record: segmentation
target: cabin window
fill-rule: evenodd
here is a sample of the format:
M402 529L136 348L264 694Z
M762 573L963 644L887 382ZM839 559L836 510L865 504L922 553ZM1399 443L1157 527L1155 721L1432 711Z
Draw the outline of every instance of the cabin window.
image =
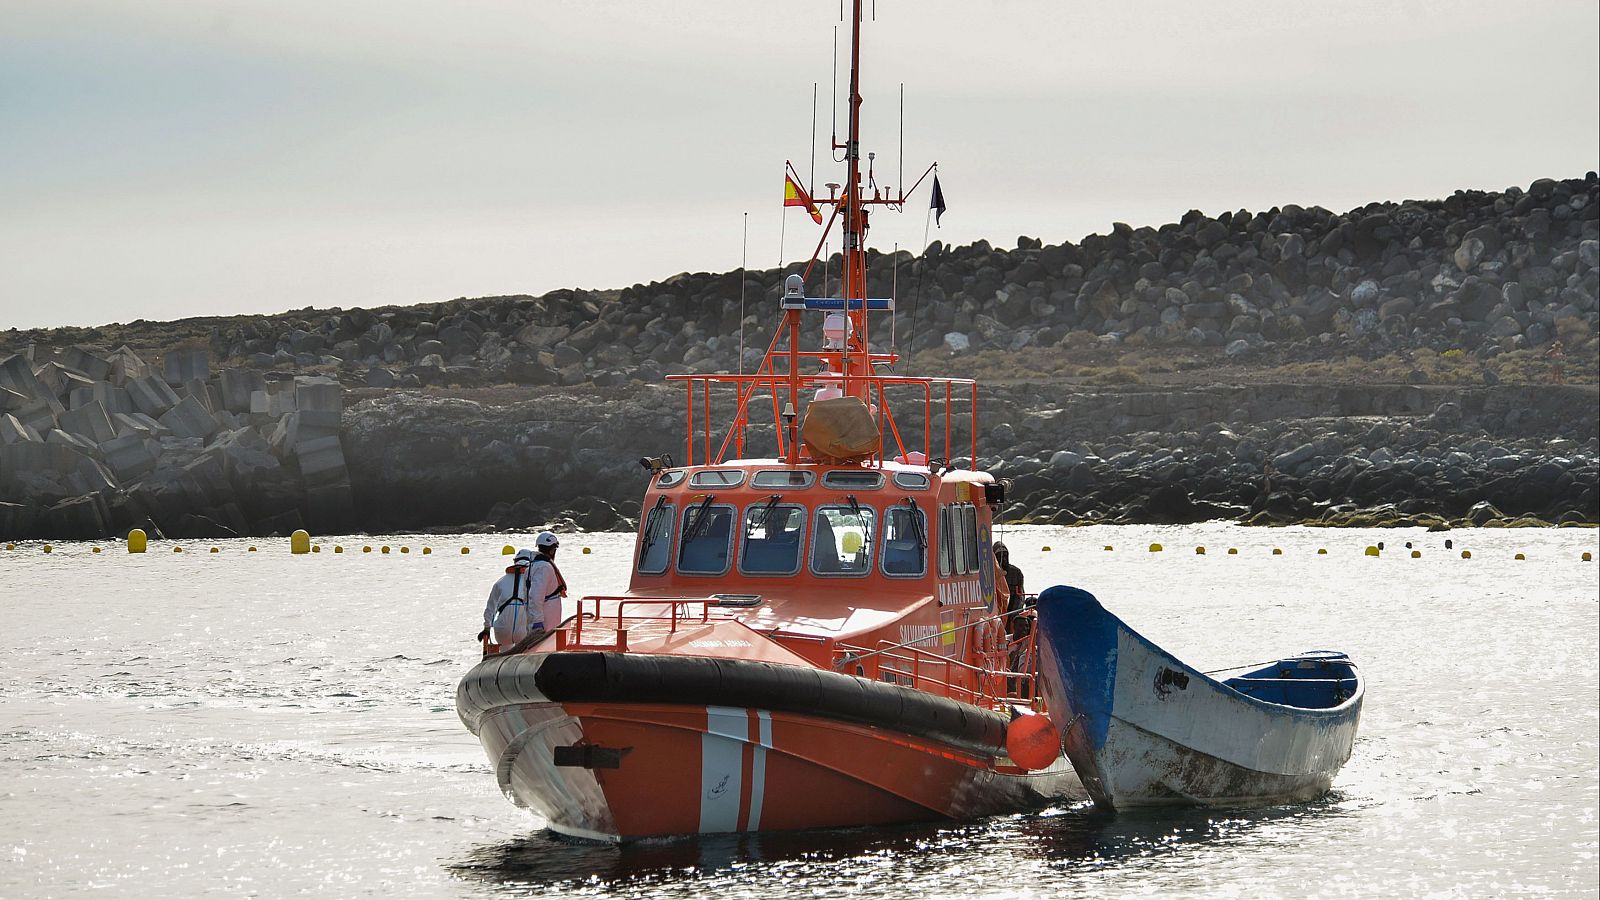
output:
M680 534L677 570L681 574L718 575L728 572L735 512L734 507L701 503L686 507Z
M898 472L893 477L894 483L901 488L911 490L926 490L931 482L929 477L926 473L918 472Z
M813 472L800 470L778 470L774 471L759 471L754 475L752 483L755 488L762 489L802 489L809 488L815 482L815 476Z
M884 510L883 548L881 564L884 574L897 577L920 577L926 572L927 531L925 517L921 509L911 504L899 504Z
M949 528L952 563L952 574L959 575L967 574L972 570L968 568L967 535L964 521L963 508L959 505L949 507Z
M744 473L738 470L707 470L694 473L690 479L690 486L698 488L725 488L736 487L743 483Z
M674 506L658 502L648 513L641 531L636 570L642 574L660 574L665 572L671 559L672 537L672 526L674 515Z
M670 488L682 483L686 475L685 471L679 470L662 471L657 477L655 483L658 488Z
M838 470L826 472L823 476L823 487L852 490L863 489L876 489L882 486L884 482L883 474L877 471L859 470Z
M875 517L872 507L853 504L820 507L816 510L811 559L811 570L818 575L865 575L871 570Z
M800 572L806 516L805 507L770 503L749 507L745 512L743 542L741 546L739 568L742 573L752 575L792 575Z
M950 525L950 509L942 506L939 511L939 542L938 559L939 575L946 576L952 574L952 554L953 540L952 529Z
M975 506L969 504L962 507L962 516L964 524L965 539L966 567L965 571L970 574L979 572L980 552L978 537L976 511Z

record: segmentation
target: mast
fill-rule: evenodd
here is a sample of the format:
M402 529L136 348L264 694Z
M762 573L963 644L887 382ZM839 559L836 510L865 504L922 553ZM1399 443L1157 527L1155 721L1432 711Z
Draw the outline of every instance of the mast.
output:
M860 89L860 52L863 0L852 0L851 65L849 84L847 141L841 149L845 150L847 173L844 201L841 293L850 327L837 371L842 372L844 393L870 401L867 382L857 377L873 373L868 353L869 347L866 280L866 237L868 221L862 190L860 166L860 111L862 100Z

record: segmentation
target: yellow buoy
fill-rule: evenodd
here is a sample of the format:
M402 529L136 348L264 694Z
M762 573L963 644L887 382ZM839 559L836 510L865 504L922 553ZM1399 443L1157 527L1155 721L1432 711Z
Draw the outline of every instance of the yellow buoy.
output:
M400 546L400 553L405 554L409 554L410 550L408 546Z
M1227 552L1230 555L1238 555L1238 549L1230 547Z
M256 546L252 545L247 547L247 552L258 552L258 548Z
M15 550L15 544L7 542L5 550L10 551Z
M1380 557L1380 549L1375 546L1368 546L1365 550L1365 555L1371 557Z
M1411 558L1421 558L1422 555L1420 550L1413 549L1411 553Z
M336 554L341 554L344 552L344 548L340 545L335 545L333 551Z
M1520 560L1525 561L1526 557L1524 553L1515 553L1514 560Z
M1051 552L1052 548L1048 545L1041 546L1041 552Z
M1103 551L1108 552L1112 552L1114 548L1113 549L1113 545L1106 545L1103 547Z
M303 530L296 530L291 534L290 541L292 554L304 554L310 552L310 537L307 531Z
M510 545L503 545L502 552L501 550L502 555L512 555L515 553L515 549Z
M430 547L424 547L421 551L423 555L429 555L433 552Z
M1327 551L1326 548L1320 548L1316 551L1318 555L1327 555Z
M388 554L392 551L389 545L382 545L379 551L383 554Z
M1272 555L1282 555L1282 552L1281 548L1273 548Z
M101 552L101 548L97 546L92 548L92 552L95 553L99 553Z
M1461 559L1471 559L1472 555L1470 550L1461 550Z
M460 551L461 555L466 555L470 554L470 548L466 547L462 547Z
M1591 552L1585 551L1582 555L1581 559L1585 562L1589 562L1593 561L1593 557Z
M1203 546L1196 546L1195 551L1196 555L1206 555L1206 548Z
M592 552L590 547L584 546L581 550L582 555L588 555Z
M127 552L132 553L142 553L146 552L147 546L147 533L142 529L135 528L130 531L127 537Z
M373 548L369 545L364 545L362 549L362 553L371 553Z
M1164 548L1160 543L1151 543L1148 548L1149 552L1162 552Z
M209 552L215 554L220 552L220 548L214 546L210 548Z
M44 544L42 548L42 552L47 553L53 552L53 547L49 544Z
M322 545L314 545L310 548L312 553L318 553L322 552Z
M173 546L173 553L179 553L183 552L181 546Z

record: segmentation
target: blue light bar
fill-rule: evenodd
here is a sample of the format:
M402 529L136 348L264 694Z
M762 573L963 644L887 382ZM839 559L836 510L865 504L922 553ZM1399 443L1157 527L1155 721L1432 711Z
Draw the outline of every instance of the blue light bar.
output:
M805 301L805 308L811 310L844 310L846 302L843 298L813 298L807 297ZM867 311L888 311L894 309L893 298L870 298L865 301ZM850 302L850 309L857 310L862 309L862 300L856 299Z

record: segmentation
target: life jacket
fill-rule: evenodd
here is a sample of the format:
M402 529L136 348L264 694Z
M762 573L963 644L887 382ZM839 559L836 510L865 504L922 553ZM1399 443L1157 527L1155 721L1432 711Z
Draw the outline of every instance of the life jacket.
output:
M567 593L567 586L562 575L553 560L541 554L535 556L527 571L531 573L532 567L532 563L544 562L551 567L556 577L557 585L555 590L542 599L547 602L552 599L563 596ZM531 587L531 574L528 578L528 583Z

